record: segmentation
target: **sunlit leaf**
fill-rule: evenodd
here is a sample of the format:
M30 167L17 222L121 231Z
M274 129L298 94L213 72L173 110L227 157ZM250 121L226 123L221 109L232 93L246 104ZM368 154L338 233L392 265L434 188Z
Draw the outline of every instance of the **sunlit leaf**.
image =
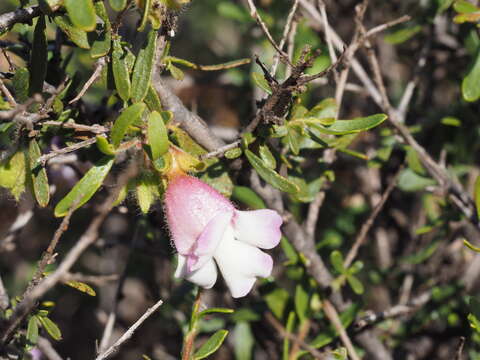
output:
M148 35L147 42L144 48L141 49L136 59L132 76L132 101L136 103L142 101L147 94L149 88L155 57L157 35L157 31L151 30Z
M68 281L64 283L69 286L78 290L79 291L91 296L96 296L96 293L94 289L90 286L89 285L82 282L76 281Z
M93 4L93 0L64 0L64 5L66 9L70 19L73 25L78 28L85 31L93 31L96 26L96 16L95 9Z
M137 103L132 105L125 109L115 121L112 128L110 133L111 141L112 145L116 148L118 148L130 125L140 120L145 110L146 106L144 103Z
M35 197L38 203L42 208L48 205L50 197L50 191L46 169L37 162L38 158L42 155L38 144L36 140L32 139L29 144L29 166L32 179L33 188Z
M228 330L219 330L208 339L193 356L193 360L198 360L203 359L209 356L218 350L218 349L222 344L228 334Z
M103 158L94 165L75 185L72 189L56 206L54 211L55 217L63 217L68 213L71 207L77 209L87 202L95 193L103 183L104 180L111 168L114 162L114 158L108 156Z
M148 123L147 134L148 143L150 146L152 157L154 161L167 152L169 148L169 143L167 130L161 115L156 111L152 111L148 116L147 125Z
M53 339L58 341L62 339L62 335L60 330L58 326L51 320L48 317L44 316L38 316L37 318L40 322L42 326L46 331Z

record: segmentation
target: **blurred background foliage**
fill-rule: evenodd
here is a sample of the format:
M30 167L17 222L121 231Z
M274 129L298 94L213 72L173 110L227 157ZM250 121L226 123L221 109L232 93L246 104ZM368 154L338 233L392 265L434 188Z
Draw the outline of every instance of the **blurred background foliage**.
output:
M315 246L334 278L330 291L340 292L347 301L339 316L351 337L363 331L362 320L375 318L370 326L395 359L454 359L461 338L466 338L465 349L458 359L480 359L479 255L464 245L464 239L478 246L478 228L469 223L422 164L415 150L381 119L372 120L372 130L333 137L324 132L332 115L318 115L319 110L339 114L341 119L358 119L382 112L352 74L340 110L329 99L335 96L335 77L315 79L295 100L296 110L289 111L287 125L258 130L255 149L264 147L259 173L267 168L269 158L287 182L280 185L301 187L284 197L289 214L300 223L305 222L310 204L321 189L327 193L316 227ZM14 339L20 352L36 348L24 334L38 322L42 336L48 337L63 358L80 359L92 358L110 312L116 310L117 318L112 338L118 338L157 298L165 302L112 359L179 359L196 288L183 280L173 279L175 258L164 222L158 178L143 180L147 195L143 201L139 183L107 218L99 241L84 254L73 270L86 276L75 286L57 285ZM382 33L373 40L392 104L398 105L411 78L419 78L404 122L413 136L473 198L479 170L480 43L476 2L439 0L371 1L364 20L367 30L408 13L411 19ZM235 313L209 315L199 320L199 344L220 329L231 331L212 359L307 359L313 357L282 335L272 324L277 323L314 348L332 351L336 358L345 358L343 344L322 310L322 300L329 296L305 270L308 259L285 238L273 254L276 263L272 277L261 281L251 295L234 301L221 283L202 295L207 307L232 308ZM52 216L55 207L92 165L106 154L94 146L76 152L75 162L48 164L48 178L54 191L47 207L39 208L34 197L6 183L6 167L0 197L0 234L10 242L0 241L0 273L13 302L21 295L35 272L38 261L60 221ZM251 15L245 1L223 0L195 0L177 10L178 22L168 55L202 65L220 64L257 55L269 69L276 53ZM182 101L228 141L233 141L254 115L257 104L269 89L258 64L252 63L221 71L201 71L177 62L162 75ZM116 89L104 81L96 81L75 106L68 105L94 71L96 60L88 49L82 49L60 35L57 25L46 17L49 60L46 82L58 87L65 73L72 80L52 120L73 118L77 124L106 124L115 120L123 104ZM12 60L12 70L6 56L0 56L0 73L20 104L31 96L15 86L18 70L29 66L36 19L32 24L17 24L0 38L0 45ZM264 202L251 192L248 172L229 167L235 160L228 158L206 164L210 171L199 171L199 176L232 198L240 208L264 207ZM293 60L297 62L306 44L321 52L306 73L315 74L331 65L327 44L318 24L302 8L298 11ZM330 25L348 44L354 33L356 0L325 1ZM56 251L60 258L74 245L90 221L97 202L106 196L104 189L77 211ZM346 268L343 263L359 231L398 171L397 185L370 230L355 262ZM281 39L291 1L258 0L258 10L275 39ZM137 55L149 32L136 30L142 14L135 8L127 13L118 32L126 48ZM39 141L43 153L87 138L68 129L45 129ZM0 147L7 154L20 138L3 121L0 125ZM205 151L184 138L181 130L171 130L170 140L195 156ZM0 15L21 6L35 5L37 1L2 0ZM33 211L30 221L12 236L11 225L25 211ZM339 150L333 164L324 159L326 148ZM286 78L286 66L280 62L277 79ZM358 59L368 69L366 51L359 51ZM390 316L388 311L404 306L401 316ZM122 156L112 174L127 166ZM114 179L106 176L103 188L112 188ZM321 122L310 128L306 114ZM67 44L56 50L55 39L60 37ZM4 96L0 101L0 110L10 109ZM419 57L425 56L426 65L418 70ZM54 63L56 51L60 51L62 63ZM355 342L359 356L365 356L365 350ZM107 6L111 21L117 13ZM46 268L47 273L57 266L53 264Z

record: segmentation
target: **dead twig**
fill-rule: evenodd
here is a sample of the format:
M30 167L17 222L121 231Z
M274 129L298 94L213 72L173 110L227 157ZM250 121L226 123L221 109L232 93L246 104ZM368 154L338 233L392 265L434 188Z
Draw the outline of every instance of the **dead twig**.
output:
M72 104L76 102L81 98L83 97L86 92L96 80L100 77L102 69L106 64L106 59L105 57L101 57L96 61L95 65L95 69L92 75L91 76L84 85L76 97L70 101L69 100L69 104Z
M397 180L400 174L403 169L402 165L391 180L385 191L382 195L380 200L374 208L372 212L368 218L363 224L357 236L353 245L345 258L344 265L347 269L352 263L358 253L359 248L364 244L367 235L375 220L380 212L383 208L386 202L390 196L397 183Z
M44 165L51 159L55 157L60 155L69 153L91 145L95 143L96 143L97 139L95 138L92 138L85 140L70 146L56 150L54 150L47 154L43 155L39 157L38 162L42 164L42 166L46 166Z
M163 304L163 300L159 300L159 301L147 310L128 330L109 348L103 353L96 357L96 360L103 360L107 358L116 352L122 344L131 338L139 326L149 317Z

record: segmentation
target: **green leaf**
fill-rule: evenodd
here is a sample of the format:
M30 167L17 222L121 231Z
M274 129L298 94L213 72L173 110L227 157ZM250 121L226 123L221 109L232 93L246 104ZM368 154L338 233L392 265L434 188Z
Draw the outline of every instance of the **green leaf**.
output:
M66 9L70 19L73 25L78 28L87 32L95 30L96 26L96 16L95 9L93 4L93 0L64 0L64 5Z
M23 150L19 150L6 161L0 163L0 187L7 188L17 201L20 199L20 195L25 191L26 175L26 158L25 154Z
M179 68L175 66L171 63L169 63L167 67L167 68L170 72L173 78L180 81L184 79L184 72Z
M311 124L313 128L323 133L337 135L342 135L346 134L355 133L368 130L375 127L379 125L387 119L387 115L383 114L377 114L366 117L357 118L350 120L338 120L329 127L325 127L319 124Z
M62 335L60 330L58 326L51 320L48 317L44 316L37 316L37 318L40 322L42 326L53 339L58 341L62 339Z
M215 308L210 308L202 311L198 314L198 318L200 318L208 314L215 313L222 313L229 314L234 312L234 310L233 309L225 308L213 307Z
M32 139L29 144L29 165L32 178L33 188L35 197L38 203L42 208L48 205L50 197L49 185L46 170L37 160L41 156L41 152L38 144L36 140Z
M344 260L343 256L340 251L336 250L334 250L330 255L330 260L334 268L338 273L342 274L346 272L346 270L343 264Z
M59 15L54 17L54 21L57 26L62 30L71 41L81 48L86 49L90 49L90 44L88 40L87 32L72 25L69 18L66 16L61 16Z
M96 292L95 291L92 287L85 283L77 281L69 281L65 282L65 286L66 285L76 289L79 291L91 296L94 297L96 296Z
M262 209L266 208L266 205L262 198L257 195L254 191L247 187L241 186L234 186L231 198L236 201L240 202L246 205L252 209Z
M273 170L276 168L276 160L274 156L266 145L261 145L259 148L259 152L261 159L265 164L268 167Z
M98 1L94 4L97 15L103 20L102 30L95 41L93 42L92 47L90 53L93 58L98 58L104 56L108 54L111 48L111 42L112 38L111 33L111 24L103 1Z
M479 47L473 66L465 77L462 82L462 86L461 88L463 97L466 101L470 102L474 102L480 98L480 49Z
M38 339L39 331L39 323L36 316L31 316L29 319L27 327L26 340L27 340L29 344L33 345L37 343Z
M233 330L233 337L235 360L252 360L252 353L255 342L255 339L252 333L251 327L249 323L245 321L241 321L236 324Z
M169 143L167 130L164 123L161 115L156 111L154 111L149 114L148 118L147 139L151 149L152 157L154 161L156 160L168 151L169 147Z
M156 30L151 30L148 35L146 46L142 49L140 51L136 59L133 71L132 80L132 101L136 103L142 101L146 96L149 88L155 57L157 34Z
M453 6L455 11L461 13L472 13L480 10L479 8L470 2L465 0L458 0L457 2L456 0Z
M295 319L296 319L295 312L291 311L289 314L287 319L287 323L285 329L287 333L293 333L294 331ZM282 355L283 360L289 360L290 350L290 340L286 335L283 342L283 346Z
M424 176L422 175L427 175L427 172L423 166L419 158L417 153L413 148L409 147L407 149L407 153L406 160L409 167L412 170L419 175Z
M109 143L105 136L101 135L97 135L96 138L96 143L97 147L103 154L108 155L115 155L115 149L112 144Z
M241 148L237 147L232 149L231 149L225 152L224 156L228 159L235 159L241 156L242 154L243 153Z
M245 153L248 160L260 176L264 180L276 188L282 191L289 193L295 193L299 191L298 187L287 179L281 176L273 170L268 167L261 159L252 152L246 148Z
M114 78L115 86L118 94L122 100L126 102L130 99L131 91L131 84L129 71L125 60L126 52L124 52L120 43L120 38L113 39L112 65L112 67Z
M419 251L418 251L412 255L404 257L402 260L402 262L409 264L417 265L424 262L434 254L441 242L437 241L433 241L425 248Z
M389 34L384 37L385 42L386 42L393 45L400 44L408 40L414 36L422 30L422 26L420 25L416 25L412 26L408 26L395 31Z
M161 112L163 111L161 103L158 94L155 89L152 85L150 85L146 96L144 99L144 102L147 106L150 111L156 111Z
M215 352L222 344L228 334L228 330L219 330L210 337L200 348L194 355L194 360L198 360L203 359L209 356Z
M398 186L401 190L409 192L417 191L422 190L429 186L433 186L437 184L435 180L430 178L420 176L411 169L407 168L408 169L403 170L400 175L398 181Z
M43 87L47 71L48 50L47 50L46 25L44 16L40 16L35 27L30 59L29 68L30 72L29 91L30 96L36 93L43 93Z
M290 297L289 292L282 288L276 288L267 294L263 296L268 306L272 312L278 319L282 319L284 313L288 303Z
M110 135L111 139L111 142L115 148L118 148L130 125L140 120L147 106L143 103L137 103L132 105L125 109L115 121L112 127Z
M114 157L109 157L107 156L98 161L75 185L72 189L56 206L54 211L55 217L62 217L67 214L72 206L77 209L87 202L92 197L102 184L105 178L109 172L114 162Z
M127 4L127 0L109 0L110 5L113 10L117 11L121 11L125 8Z
M251 74L251 78L254 84L263 90L268 94L271 95L272 93L271 87L265 78L264 75L256 72L252 72Z
M138 28L137 27L137 31L141 31L140 32L144 30L148 20L149 14L151 11L152 4L152 0L143 0L142 2L143 8L143 12L140 24Z
M364 293L364 287L363 285L358 278L353 275L348 275L347 277L347 281L354 292L358 295L360 295Z
M15 93L16 99L17 102L22 103L29 99L29 90L30 74L28 68L20 68L17 69L13 78L12 79L13 88Z
M144 172L137 178L136 183L136 195L139 207L144 214L148 213L152 204L161 196L160 189L161 191L161 184L159 179L154 173L150 172Z
M335 98L326 98L316 105L309 111L305 114L293 117L293 118L300 117L313 117L319 119L331 119L335 120L337 116L338 111L338 107ZM329 125L328 123L325 124Z
M309 294L307 290L303 284L297 284L295 292L295 296L294 300L295 306L295 310L301 323L303 323L304 320L308 318L309 304Z

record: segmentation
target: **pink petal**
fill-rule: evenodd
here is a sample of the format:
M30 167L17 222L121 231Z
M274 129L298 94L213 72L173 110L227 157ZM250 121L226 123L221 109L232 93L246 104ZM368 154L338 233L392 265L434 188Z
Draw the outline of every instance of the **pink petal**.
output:
M283 221L279 214L276 211L268 209L260 209L262 210L246 211L240 211L236 210L234 218L235 237L239 240L252 245L265 249L270 249L278 245L281 237L280 227Z
M234 239L233 229L228 227L223 238L216 251L214 257L220 270L231 293L234 298L245 296L249 293L253 286L257 277L268 277L271 273L273 265L273 261L271 257L257 248L253 246Z
M213 188L196 178L185 175L178 175L170 181L166 191L164 200L165 206L165 211L168 224L176 249L181 254L188 254L194 245L196 240L202 233L207 225L214 216L221 212L233 211L234 207L230 202Z
M211 259L205 263L202 267L197 270L192 272L188 272L186 264L187 260L185 256L178 254L178 263L177 268L175 273L175 277L180 278L184 278L193 283L197 285L207 289L211 288L215 284L218 274L215 262Z
M189 272L196 270L203 266L208 261L212 258L215 251L223 237L226 229L229 225L233 215L233 212L229 211L220 213L210 220L204 230L195 243L190 254L187 257L187 268Z

